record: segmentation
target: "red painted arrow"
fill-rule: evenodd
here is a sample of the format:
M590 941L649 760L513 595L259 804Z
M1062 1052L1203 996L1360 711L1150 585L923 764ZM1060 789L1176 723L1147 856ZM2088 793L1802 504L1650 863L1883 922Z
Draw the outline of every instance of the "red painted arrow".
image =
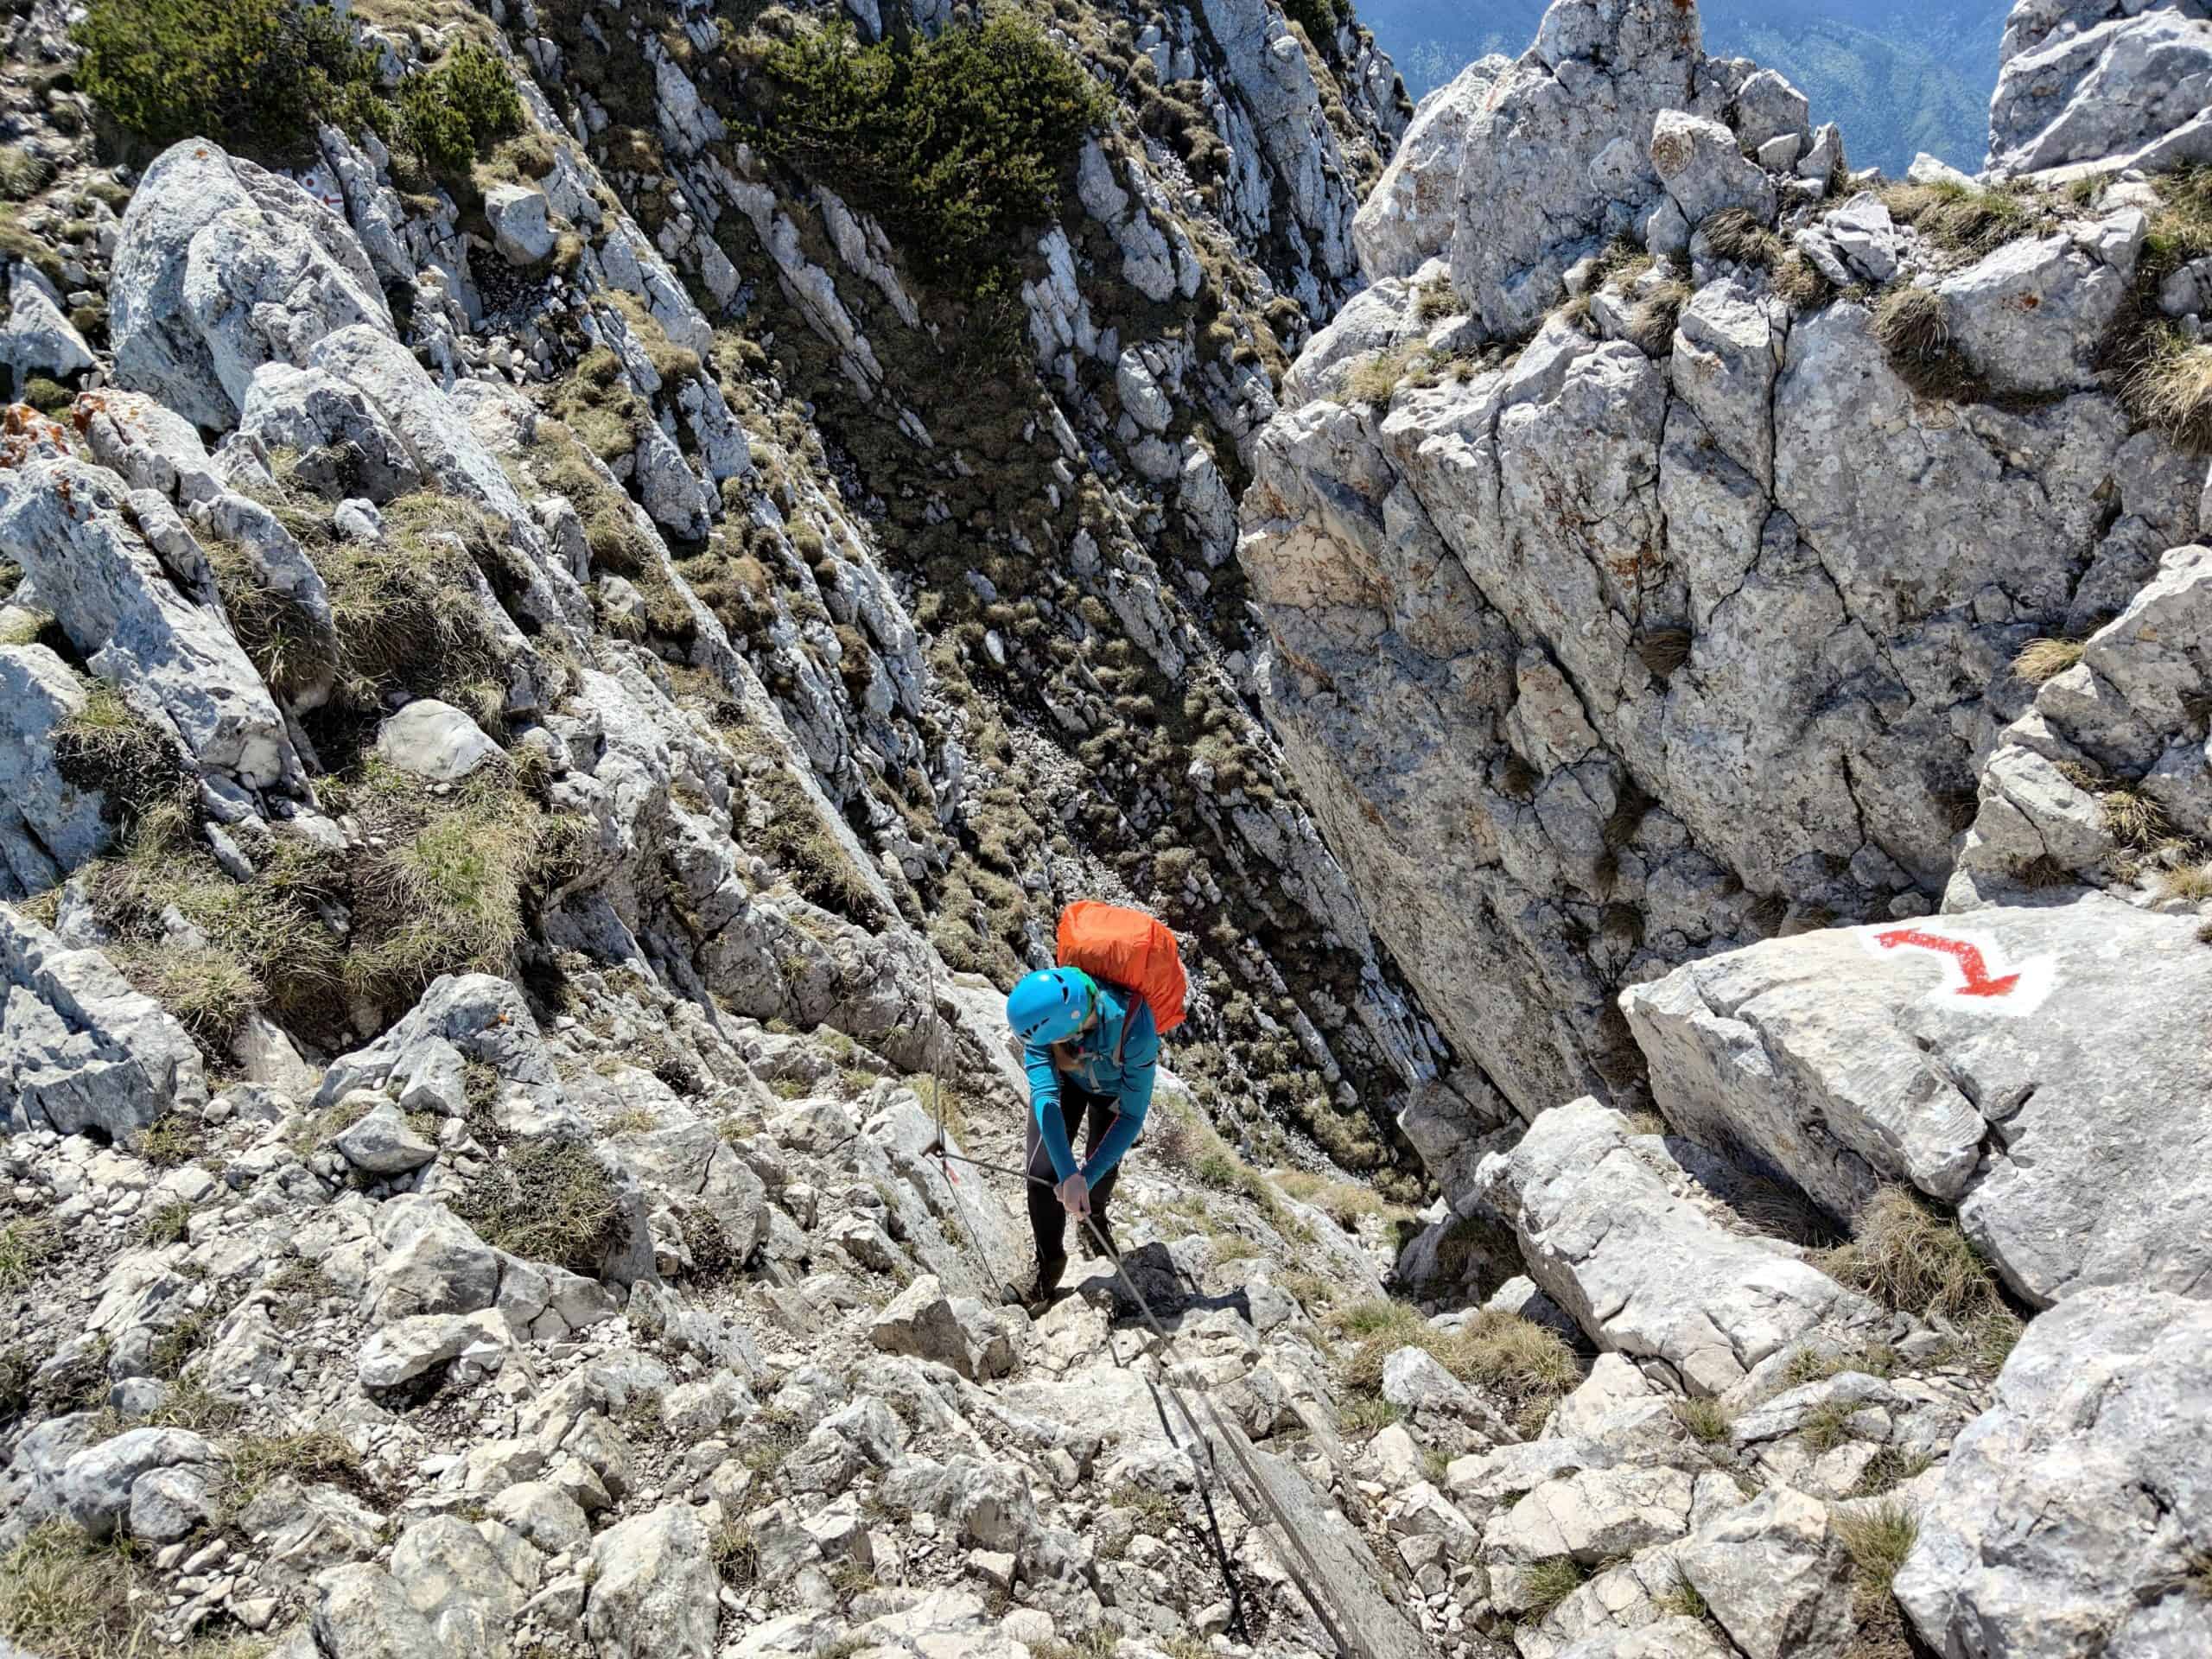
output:
M1912 948L1926 950L1950 956L1957 961L1966 980L1956 994L1969 996L1993 998L2004 996L2018 987L2021 976L2018 972L1992 978L1980 950L1970 943L1910 928L1900 928L1877 934L1876 940L1884 949Z

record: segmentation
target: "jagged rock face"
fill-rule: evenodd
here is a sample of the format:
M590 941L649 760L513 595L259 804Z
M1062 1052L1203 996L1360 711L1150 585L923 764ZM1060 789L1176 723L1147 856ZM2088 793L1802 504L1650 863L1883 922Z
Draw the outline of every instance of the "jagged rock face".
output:
M2152 0L2152 3L2124 3L2120 0L2021 0L2006 22L1991 113L1990 166L2024 173L2091 162L2108 168L2170 167L2183 162L2212 160L2212 12L2199 0Z
M2143 216L2121 200L2088 213L2054 208L2052 233L1975 257L1952 254L1892 224L1872 195L1782 219L1811 252L1885 267L1893 284L1928 270L1945 328L1988 386L2034 387L2036 401L1937 400L1916 393L1885 349L1873 305L1846 296L1809 308L1783 297L1758 259L1689 236L1693 216L1818 199L1827 187L1784 168L1777 178L1742 158L1735 141L1802 120L1765 108L1747 67L1698 59L1680 12L1559 6L1539 43L1467 125L1461 167L1468 201L1497 204L1508 230L1471 240L1466 220L1449 276L1469 315L1438 321L1430 283L1383 280L1309 346L1286 388L1306 404L1286 410L1261 436L1241 555L1277 646L1268 689L1292 766L1380 930L1462 1053L1522 1116L1594 1090L1623 1101L1640 1075L1613 995L1696 954L1833 916L1908 918L1935 907L1979 763L2027 703L2012 656L2037 635L2085 631L2126 604L2158 552L2196 534L2204 471L2155 434L2135 430L2091 365L2140 255ZM1688 279L1576 272L1582 298L1545 320L1516 354L1455 362L1500 327L1526 327L1560 291L1561 272L1599 254L1641 204L1656 251L1670 214L1683 226ZM1499 156L1548 133L1547 143L1619 158L1624 195L1515 206L1535 178L1593 191L1584 172ZM1648 67L1608 45L1604 82L1622 92L1568 100L1560 54L1602 17L1610 29L1656 29ZM1490 129L1525 99L1535 124Z
M1719 113L1726 90L1710 76L1706 79L1696 7L1663 0L1560 0L1546 13L1534 46L1490 89L1481 111L1466 123L1451 254L1452 281L1486 329L1511 336L1524 333L1554 302L1565 267L1592 246L1641 228L1662 196L1650 149L1659 112Z

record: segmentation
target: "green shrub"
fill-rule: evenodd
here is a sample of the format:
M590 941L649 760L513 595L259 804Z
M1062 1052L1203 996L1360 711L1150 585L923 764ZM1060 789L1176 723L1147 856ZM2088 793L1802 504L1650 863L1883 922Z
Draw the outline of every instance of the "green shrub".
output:
M303 149L321 118L373 124L373 56L353 46L348 24L327 5L295 0L93 0L71 35L84 53L78 83L98 107L123 130L156 149L194 136L257 153Z
M762 139L778 156L827 182L884 221L896 243L915 251L926 274L995 295L1009 286L1008 261L1017 232L1052 218L1084 137L1109 118L1109 102L1084 71L1027 17L1007 10L991 16L979 27L951 27L932 40L917 35L863 47L842 21L817 30L802 30L772 49L764 65L777 97Z
M450 179L466 176L477 155L492 144L520 130L524 122L522 104L507 68L495 54L472 42L454 48L435 68L409 78L399 88L398 101L408 140L436 175Z
M1333 39L1337 28L1352 14L1349 0L1281 0L1286 17L1301 27L1316 48L1325 48Z

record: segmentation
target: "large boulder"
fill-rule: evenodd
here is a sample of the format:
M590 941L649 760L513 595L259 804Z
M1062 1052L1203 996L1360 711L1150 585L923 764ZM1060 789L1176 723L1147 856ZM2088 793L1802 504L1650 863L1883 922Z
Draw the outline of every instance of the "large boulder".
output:
M2002 1653L2011 1659L2091 1659L2091 1655L2173 1659L2202 1652L2212 1620L2201 1586L2212 1513L2212 1302L2142 1287L2088 1289L2033 1321L1998 1379L1996 1404L1958 1437L1920 1514L1917 1541L1893 1586L1899 1602L1933 1650L1951 1659Z
M256 368L271 360L301 364L315 341L339 327L364 323L391 337L392 317L367 258L346 223L290 179L230 156L208 140L194 138L171 145L147 168L124 216L110 280L110 330L118 383L149 393L203 427L223 429L234 423Z
M1653 1367L1688 1393L1718 1395L1739 1383L1758 1363L1817 1330L1866 1332L1879 1318L1872 1306L1779 1247L1726 1230L1716 1219L1671 1190L1661 1142L1633 1135L1627 1118L1586 1098L1541 1115L1510 1153L1492 1154L1478 1176L1485 1198L1512 1222L1531 1276L1599 1345Z
M1990 165L2021 173L2093 161L2112 170L2212 158L2212 9L2202 0L2019 0L2009 17L2001 42L1999 79L1990 109Z
M627 1519L597 1536L590 1555L594 1572L584 1623L601 1659L713 1659L718 1634L717 1579L708 1553L708 1538L698 1511L679 1501Z
M1919 398L1888 362L1869 306L1847 298L1790 316L1757 274L1730 269L1691 296L1672 330L1597 340L1568 313L1552 316L1497 369L1402 385L1383 412L1339 400L1342 364L1404 337L1404 283L1380 283L1285 376L1286 406L1255 441L1238 554L1271 639L1259 692L1306 805L1442 1034L1522 1119L1585 1093L1626 1105L1640 1097L1642 1062L1613 1002L1619 989L1684 961L1839 916L1909 918L1932 910L1953 870L1960 814L1980 763L2031 694L2010 663L2031 638L2082 634L2127 600L2162 551L2196 537L2204 472L2096 391L2000 406ZM1469 1141L1500 1127L1464 1084L1469 1112L1420 1111L1423 1154L1461 1205ZM2071 382L2086 310L2041 334L2037 306L2006 321L2002 358ZM1834 248L1877 264L1913 244L1859 201L1834 216ZM1509 231L1526 196L1550 188L1535 159L1484 200ZM1643 310L1616 284L1596 291L1592 320ZM2116 737L2125 701L2087 686ZM2176 751L2175 790L2202 776ZM1584 238L1556 250L1560 262L1598 251Z
M150 998L134 989L99 950L67 949L54 935L6 905L0 905L0 988L4 988L4 1012L0 1014L0 1120L10 1130L45 1128L67 1135L93 1128L119 1143L174 1109L198 1110L209 1097L201 1057L184 1027Z
M1846 1221L1885 1183L1903 1181L1959 1208L1965 1229L2022 1296L2045 1306L2091 1284L2139 1284L2188 1293L2212 1276L2212 1063L2201 1033L2212 1007L2212 954L2197 940L2195 918L2156 914L2096 895L2060 907L1983 909L1967 916L1823 931L1703 959L1623 995L1662 1110L1691 1140L1746 1150Z
M1713 1618L1746 1659L1792 1659L1793 1656L1840 1655L1850 1651L1853 1628L1851 1559L1824 1503L1786 1487L1774 1487L1744 1506L1709 1521L1675 1556L1681 1575L1704 1598Z
M160 1471L187 1466L202 1468L217 1464L219 1455L213 1444L197 1433L180 1428L142 1428L130 1430L76 1453L67 1464L61 1475L60 1495L71 1521L97 1538L114 1534L136 1512L137 1488Z
M179 589L155 543L204 573L205 556L169 504L148 491L128 492L117 474L68 457L37 460L0 476L0 550L23 566L39 595L95 675L124 686L132 704L162 716L200 766L229 772L251 788L265 789L297 776L300 770L283 718L253 665L217 611Z
M2085 225L2077 234L2060 234L2010 243L1938 284L1945 317L1961 354L1992 390L2013 393L2046 393L2095 386L2107 337L2132 289L2142 215L2132 209L2108 226L2107 237Z

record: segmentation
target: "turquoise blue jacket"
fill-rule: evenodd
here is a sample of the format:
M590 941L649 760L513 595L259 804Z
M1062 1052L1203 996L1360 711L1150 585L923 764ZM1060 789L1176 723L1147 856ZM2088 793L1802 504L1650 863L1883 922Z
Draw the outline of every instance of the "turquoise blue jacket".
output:
M1094 1184L1109 1172L1139 1136L1151 1102L1160 1044L1149 1005L1122 988L1101 982L1098 1018L1090 1030L1061 1046L1074 1059L1065 1074L1055 1068L1050 1046L1027 1046L1023 1062L1030 1083L1032 1114L1060 1182L1078 1172L1060 1100L1063 1076L1079 1089L1115 1100L1118 1115L1091 1159L1079 1168L1088 1183ZM1114 1059L1125 1012L1134 1001L1135 1009L1119 1065Z

